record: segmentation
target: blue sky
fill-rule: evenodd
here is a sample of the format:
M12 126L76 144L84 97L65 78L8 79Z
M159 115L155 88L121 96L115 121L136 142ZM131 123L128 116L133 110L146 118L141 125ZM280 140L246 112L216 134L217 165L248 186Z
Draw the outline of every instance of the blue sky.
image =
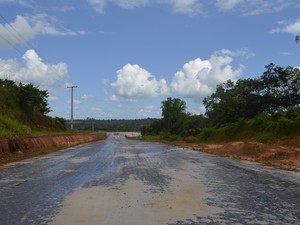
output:
M300 34L300 0L127 0L0 0L0 78L8 78L17 82L32 83L43 89L48 89L50 94L49 101L52 111L49 115L70 118L70 90L67 86L75 85L79 86L74 91L74 119L92 117L98 119L132 119L152 117L161 117L160 103L169 96L183 99L187 104L187 111L196 114L204 113L202 99L214 92L216 85L229 79L233 80L259 77L264 71L264 66L272 62L280 66L300 66L300 43L296 44L295 37Z

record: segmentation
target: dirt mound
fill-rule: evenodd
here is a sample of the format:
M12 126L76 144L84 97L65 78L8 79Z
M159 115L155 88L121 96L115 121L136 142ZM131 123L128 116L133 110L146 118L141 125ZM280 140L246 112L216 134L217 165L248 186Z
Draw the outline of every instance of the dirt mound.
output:
M53 150L65 148L69 147L88 142L94 141L99 139L99 136L94 134L76 134L72 135L56 135L46 136L26 137L22 137L6 139L0 139L0 164L23 159L35 156L53 151Z
M264 144L256 142L244 142L242 141L223 144L208 144L190 143L182 141L174 142L175 145L192 149L196 151L201 151L218 155L234 158L251 161L258 162L268 165L291 170L300 170L300 149L298 148L289 146L273 145Z

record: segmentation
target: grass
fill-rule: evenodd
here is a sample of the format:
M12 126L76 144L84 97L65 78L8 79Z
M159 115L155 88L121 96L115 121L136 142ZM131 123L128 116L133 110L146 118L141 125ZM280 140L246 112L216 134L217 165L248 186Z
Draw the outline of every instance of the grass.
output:
M283 118L277 120L273 120L269 117L264 117L262 116L257 118L243 122L239 121L235 123L229 124L219 128L212 127L202 129L200 133L196 137L198 142L204 142L208 143L212 142L217 143L221 143L233 141L240 141L244 140L248 141L255 141L267 144L274 144L278 142L278 140L286 138L300 135L300 120L291 120Z
M175 141L181 139L183 139L189 142L198 143L204 143L208 144L211 143L220 144L237 141L251 141L260 142L266 144L277 144L283 141L287 143L296 138L300 136L300 119L291 119L284 117L273 117L267 114L263 113L256 118L249 120L245 120L241 119L234 123L229 124L219 127L199 128L198 134L194 136L182 137L175 135L167 133L161 133L157 135L153 135L140 138L148 141ZM289 146L300 147L300 141L294 144L293 143L287 144ZM249 149L249 153L254 153L260 149Z
M7 116L3 115L0 114L0 136L1 138L5 138L9 137L14 136L28 135L32 133L32 131L30 127L19 122Z
M158 135L150 135L138 137L138 139L145 141L154 142L165 142L163 141L169 142L176 141L181 139L181 137L177 135L171 134L167 132L163 132Z

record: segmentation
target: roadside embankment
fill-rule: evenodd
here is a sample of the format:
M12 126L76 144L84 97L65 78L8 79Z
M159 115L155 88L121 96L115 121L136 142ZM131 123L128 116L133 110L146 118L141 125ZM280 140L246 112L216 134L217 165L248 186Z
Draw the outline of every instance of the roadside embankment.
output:
M43 136L23 137L0 139L0 164L16 161L48 153L52 152L56 150L66 148L80 144L100 140L105 138L105 134L100 135L98 134L72 134L70 135L49 135Z
M242 141L232 142L224 144L208 144L194 143L190 143L183 141L177 141L175 142L171 142L170 144L183 147L185 148L189 148L195 151L200 151L212 154L233 158L250 161L262 163L266 165L273 166L278 168L296 171L300 171L300 149L295 147L287 146L276 145L266 144L255 142L246 142Z

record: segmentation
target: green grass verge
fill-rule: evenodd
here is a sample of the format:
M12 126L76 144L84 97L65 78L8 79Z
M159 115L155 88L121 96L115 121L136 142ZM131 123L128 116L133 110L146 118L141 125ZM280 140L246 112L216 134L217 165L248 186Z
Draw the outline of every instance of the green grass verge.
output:
M3 115L0 114L0 137L3 138L14 136L28 135L31 134L32 131L30 127L21 123L16 120L14 120L7 116Z

